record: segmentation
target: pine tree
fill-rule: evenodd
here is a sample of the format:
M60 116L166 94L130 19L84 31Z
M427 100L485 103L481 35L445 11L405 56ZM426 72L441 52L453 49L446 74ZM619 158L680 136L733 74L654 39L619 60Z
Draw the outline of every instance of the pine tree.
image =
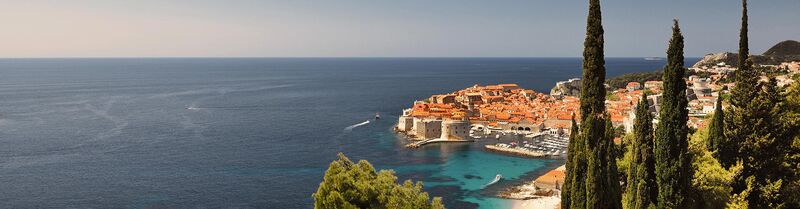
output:
M734 192L739 192L747 188L749 182L754 189L745 197L750 208L788 208L787 201L783 196L791 195L785 189L791 189L785 185L793 180L795 175L787 163L787 154L791 152L792 138L788 136L786 130L788 129L780 118L786 114L784 106L784 97L778 92L776 79L772 78L767 82L757 84L758 93L749 106L748 112L752 113L753 117L751 119L757 129L751 130L741 143L741 149L749 152L741 152L739 158L743 163L744 167L734 180ZM752 178L752 182L747 181Z
M735 147L728 146L727 139L724 135L724 112L722 108L722 96L720 95L717 99L715 111L710 124L709 125L708 139L706 141L706 146L708 150L712 152L714 156L722 165L722 166L727 168L735 163L733 159L735 156L731 155L732 151Z
M567 157L565 167L568 171L572 171L574 165L573 160L573 156L576 151L575 148L576 139L578 134L578 128L573 114L572 118L571 129L567 150ZM565 177L564 183L561 189L561 205L566 209L570 204L570 195L572 183L572 178Z
M371 164L364 160L354 163L341 153L338 153L339 159L331 163L317 191L312 195L315 209L353 209L364 208L387 209L403 208L412 209L444 209L441 199L437 197L430 201L427 193L422 191L422 183L412 183L409 179L401 185L397 185L397 178L392 171L383 170L376 172Z
M684 208L688 202L686 197L689 191L692 175L691 159L688 150L688 129L686 125L688 118L686 91L686 84L683 78L685 73L683 52L684 40L679 27L678 21L674 19L673 33L668 50L668 63L664 70L663 79L663 101L661 106L655 139L656 173L656 179L658 191L657 207L667 209Z
M625 200L628 209L645 209L654 207L657 200L658 191L655 184L655 161L653 151L653 139L652 116L649 111L649 106L646 93L642 97L636 108L636 117L634 125L634 139L632 147L633 159L632 157L628 173L628 182Z

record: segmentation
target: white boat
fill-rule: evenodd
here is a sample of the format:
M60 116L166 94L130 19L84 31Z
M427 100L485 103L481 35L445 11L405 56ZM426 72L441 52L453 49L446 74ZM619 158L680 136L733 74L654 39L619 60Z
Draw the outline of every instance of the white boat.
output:
M492 181L489 183L483 186L485 187L493 184L498 182L503 178L501 174L497 174L493 181Z

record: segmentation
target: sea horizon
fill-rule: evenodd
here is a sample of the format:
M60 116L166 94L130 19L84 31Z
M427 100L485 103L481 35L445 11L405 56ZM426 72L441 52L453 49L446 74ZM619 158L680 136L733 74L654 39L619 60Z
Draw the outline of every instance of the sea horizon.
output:
M545 93L558 81L581 76L579 58L481 58L407 59L403 58L261 59L216 58L212 59L103 59L0 59L0 94L6 98L0 102L0 138L6 139L0 151L6 155L0 175L13 177L0 182L0 187L12 189L16 192L0 199L10 206L51 208L64 207L141 207L162 206L176 208L212 207L250 207L309 208L313 203L311 197L331 160L341 151L354 160L366 159L378 169L394 169L401 180L409 179L426 183L425 190L433 196L442 196L450 208L482 208L507 207L512 201L494 197L493 193L505 187L529 180L561 164L559 159L529 159L484 152L479 147L481 143L455 145L433 145L417 150L402 148L406 140L391 131L403 109L432 94L445 93L477 84L517 83L522 87ZM637 58L611 59L607 63L609 77L632 72L652 71L662 67L665 61L649 61ZM500 172L506 179L486 189L480 187ZM377 111L383 119L347 130L345 128L371 119Z

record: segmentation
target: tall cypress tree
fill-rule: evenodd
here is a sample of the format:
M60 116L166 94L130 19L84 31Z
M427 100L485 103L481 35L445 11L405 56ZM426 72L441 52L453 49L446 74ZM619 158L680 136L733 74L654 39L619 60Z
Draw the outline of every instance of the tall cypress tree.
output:
M604 187L606 180L602 173L603 168L600 157L604 157L599 146L605 137L605 86L604 88L605 77L604 42L602 22L601 9L599 0L590 0L583 54L583 66L582 85L580 101L581 118L580 137L584 144L584 159L586 168L585 185L585 207L591 207L600 208L604 206L599 203L603 200L602 195L607 192Z
M688 116L686 92L686 84L683 78L685 73L684 62L684 40L679 27L678 21L674 19L673 33L668 50L668 63L664 70L663 79L663 101L660 109L659 122L656 131L655 143L656 169L656 180L659 192L657 202L659 208L673 209L686 207L686 197L689 193L692 175L692 168L687 139L688 129L687 125Z
M631 164L628 171L628 183L625 201L628 209L644 209L656 206L658 193L655 181L655 161L653 151L653 139L652 116L649 111L649 106L646 93L642 97L636 108L636 118L634 124L634 133L635 137L632 146L632 154Z
M722 108L722 96L720 95L717 99L716 106L709 128L708 137L706 141L706 145L709 151L713 152L714 157L722 164L722 166L727 168L735 163L733 159L736 156L732 156L732 151L735 147L728 146L727 140L724 134L724 112Z
M757 97L758 91L758 73L752 66L752 61L748 59L749 55L748 40L748 25L747 4L746 0L742 0L742 12L739 47L739 58L738 63L739 67L735 72L735 78L736 84L732 90L730 104L731 114L727 115L725 123L729 127L724 134L727 138L725 146L733 149L728 149L722 150L721 156L736 156L727 162L721 161L724 164L731 164L739 159L741 146L747 136L751 136L756 128L755 112L751 106L752 100Z
M571 183L569 200L570 208L605 208L614 209L621 208L619 185L616 170L615 160L611 140L607 134L607 128L605 110L605 71L603 30L599 0L589 0L589 13L587 19L587 28L584 46L583 73L580 110L581 122L578 135L575 141L572 170L568 171L567 178L571 178Z
M573 159L575 151L576 144L576 140L578 133L578 128L575 120L575 116L573 114L571 124L571 129L567 151L567 157L565 167L568 172L574 170L573 167L574 166ZM570 195L572 183L572 178L566 177L564 183L561 189L561 204L563 208L568 208L570 205ZM569 176L569 174L566 175Z

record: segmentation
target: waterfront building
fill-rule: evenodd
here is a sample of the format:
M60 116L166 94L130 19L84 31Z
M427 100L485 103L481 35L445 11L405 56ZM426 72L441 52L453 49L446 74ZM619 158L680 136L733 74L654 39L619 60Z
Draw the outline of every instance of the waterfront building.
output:
M442 120L434 118L414 118L413 133L413 137L421 139L427 139L436 138L441 136L442 128Z
M441 130L441 134L439 138L449 140L465 140L469 139L469 135L470 125L468 121L464 119L446 119L442 121Z
M403 132L407 132L412 130L414 123L414 118L409 115L402 115L404 116L400 116L398 121L397 130Z

